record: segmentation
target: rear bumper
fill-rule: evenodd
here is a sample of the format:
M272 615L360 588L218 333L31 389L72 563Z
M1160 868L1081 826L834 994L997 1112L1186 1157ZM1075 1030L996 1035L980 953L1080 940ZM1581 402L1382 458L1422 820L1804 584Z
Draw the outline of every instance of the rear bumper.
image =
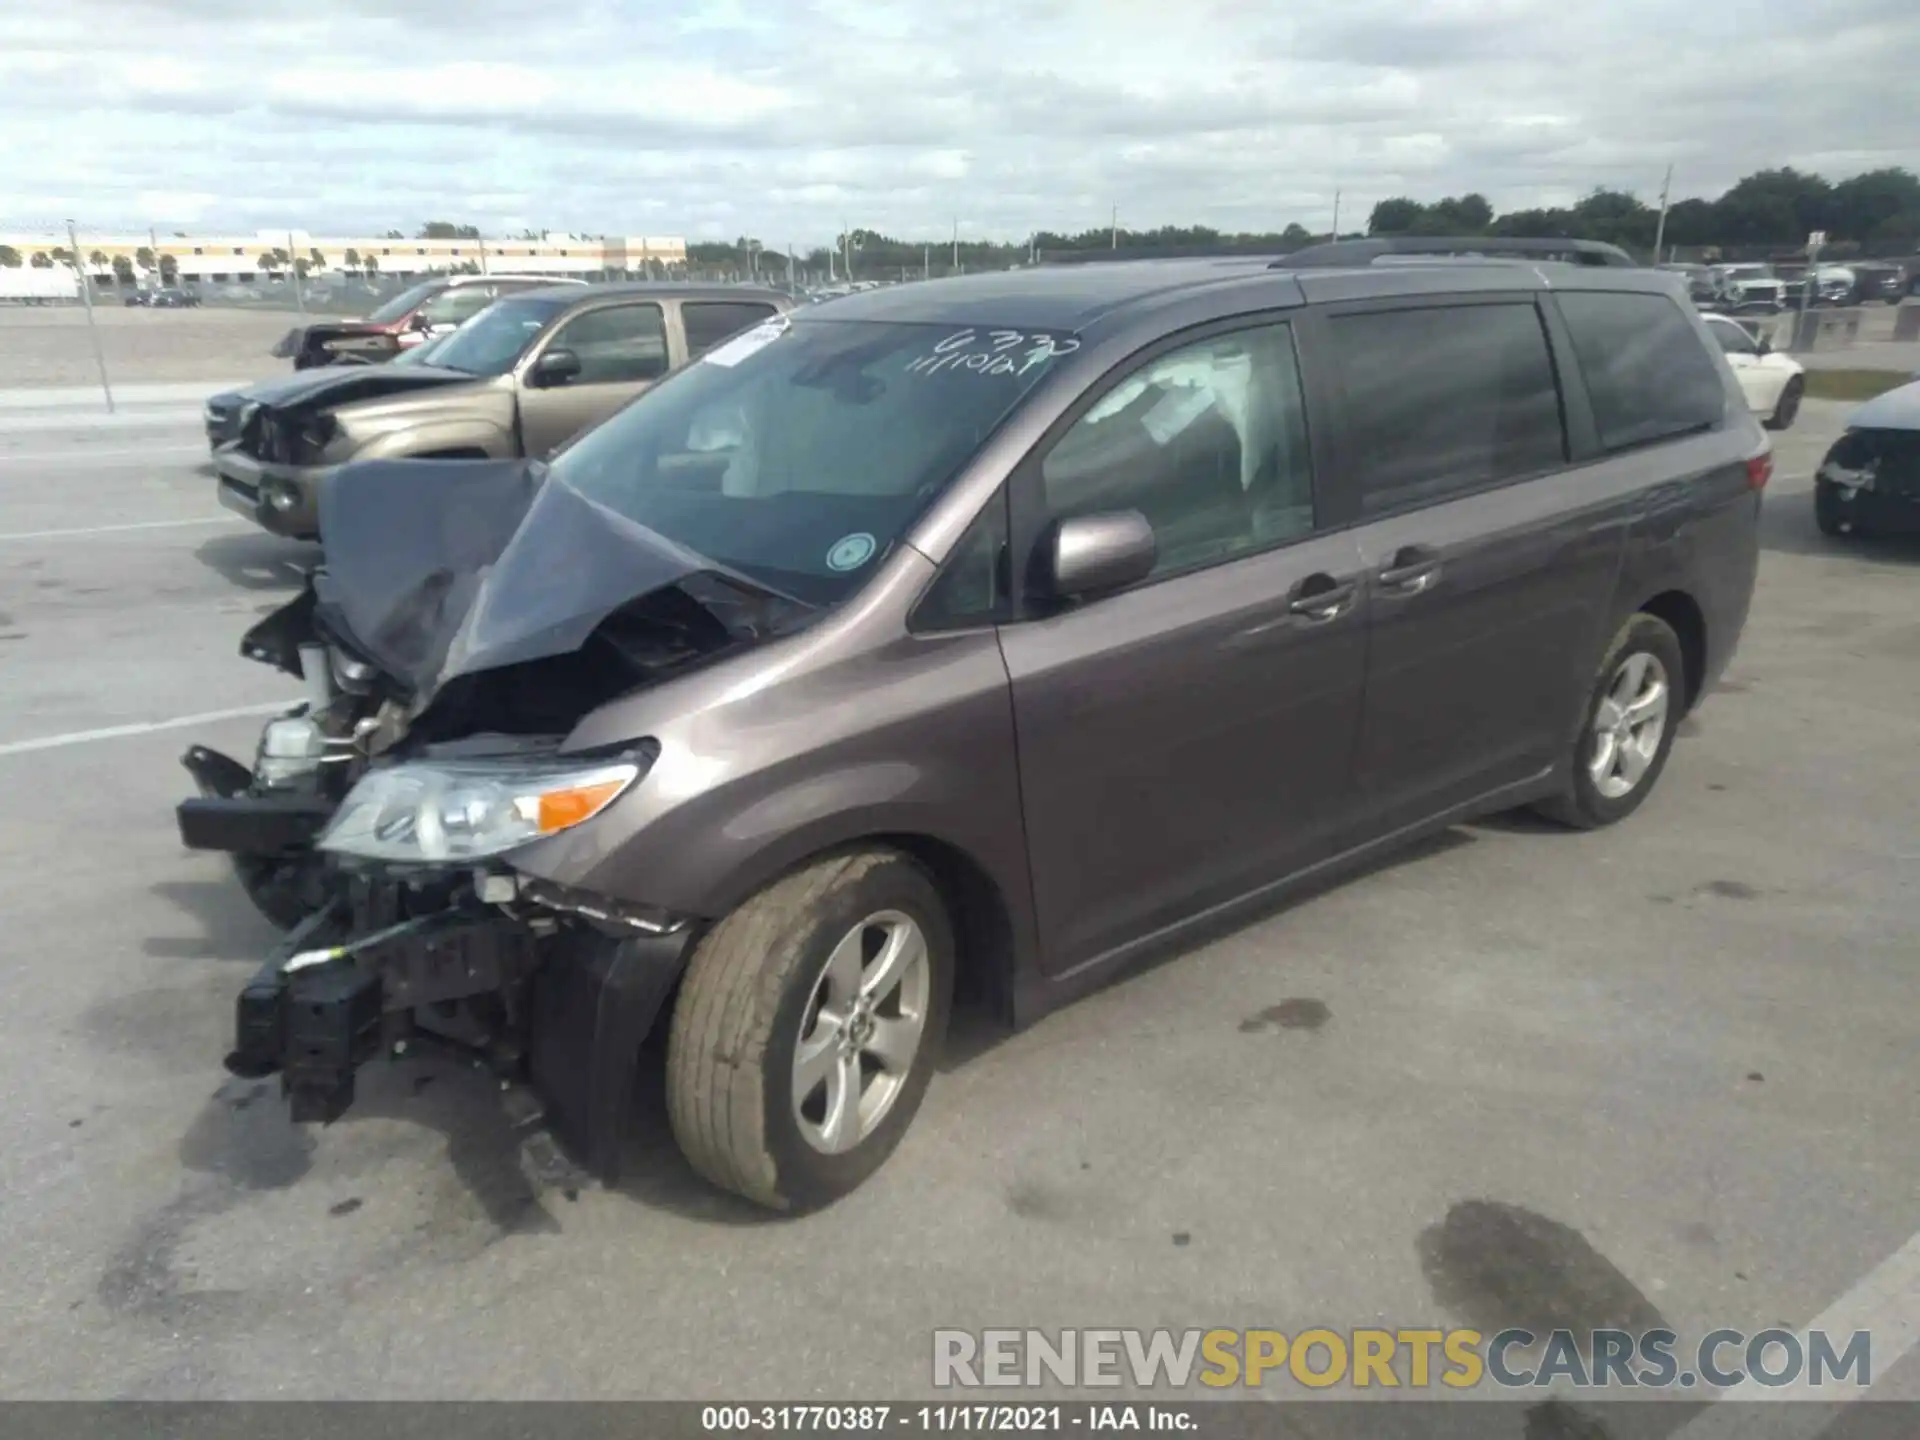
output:
M328 471L325 467L300 467L260 461L242 452L237 445L229 444L214 450L219 502L274 534L293 539L318 538L317 490Z

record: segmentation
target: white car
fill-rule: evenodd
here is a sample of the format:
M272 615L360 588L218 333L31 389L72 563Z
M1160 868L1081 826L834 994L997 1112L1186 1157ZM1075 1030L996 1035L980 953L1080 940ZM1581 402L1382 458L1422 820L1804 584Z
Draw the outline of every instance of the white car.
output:
M1778 312L1786 308L1784 283L1765 263L1718 264L1711 269L1722 305L1737 312Z
M1724 316L1708 315L1702 317L1732 366L1750 409L1769 429L1784 430L1793 423L1805 389L1804 368L1789 356L1773 350L1770 344L1737 321Z

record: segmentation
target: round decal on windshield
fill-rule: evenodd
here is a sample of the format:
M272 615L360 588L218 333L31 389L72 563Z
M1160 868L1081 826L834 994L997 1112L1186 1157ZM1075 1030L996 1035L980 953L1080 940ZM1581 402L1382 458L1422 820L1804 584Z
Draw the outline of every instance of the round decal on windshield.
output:
M829 568L837 572L848 572L860 568L872 557L877 547L877 542L871 534L862 532L848 535L836 542L828 552L826 562Z

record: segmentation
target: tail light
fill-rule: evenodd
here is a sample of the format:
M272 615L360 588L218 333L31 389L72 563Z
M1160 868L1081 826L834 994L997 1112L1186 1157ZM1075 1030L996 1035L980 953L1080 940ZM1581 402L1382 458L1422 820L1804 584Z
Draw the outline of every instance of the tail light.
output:
M1755 492L1763 491L1773 475L1774 459L1770 448L1746 460L1746 470L1749 489Z

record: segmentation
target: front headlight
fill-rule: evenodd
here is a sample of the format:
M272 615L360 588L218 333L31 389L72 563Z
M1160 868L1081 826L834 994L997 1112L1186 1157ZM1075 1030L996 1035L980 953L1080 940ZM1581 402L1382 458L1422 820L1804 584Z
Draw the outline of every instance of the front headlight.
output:
M369 773L351 791L319 841L321 849L358 857L403 862L463 861L493 856L580 824L604 810L641 775L642 765L632 762L582 764L509 762L408 763Z

